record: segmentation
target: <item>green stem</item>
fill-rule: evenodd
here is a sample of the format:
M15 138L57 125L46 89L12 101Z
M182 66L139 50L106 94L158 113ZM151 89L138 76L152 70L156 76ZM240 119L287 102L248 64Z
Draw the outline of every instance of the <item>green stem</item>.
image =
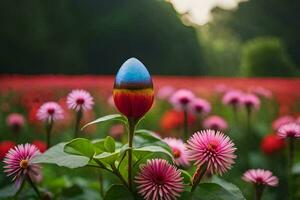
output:
M51 134L53 126L53 120L51 117L50 122L48 122L46 129L46 136L47 148L50 148L51 146Z
M255 200L261 200L264 188L264 186L260 185L254 185L255 189Z
M103 180L103 176L101 171L99 171L99 180L100 190L100 194L102 198L104 197L104 193Z
M27 181L34 190L37 195L39 199L41 199L41 195L38 189L31 179L29 175L26 175L26 179Z
M75 129L74 132L74 138L77 138L78 137L80 122L81 120L83 115L82 108L80 108L76 115Z
M18 200L18 196L22 190L24 186L25 182L24 180L23 180L20 187L19 188L15 195L15 196Z
M184 116L184 128L183 126L184 130L183 135L184 135L184 139L187 140L188 138L188 112L186 107L183 112Z
M130 191L132 191L132 153L133 143L133 139L136 123L136 121L132 118L130 119L128 119L129 125L128 143L128 174L128 186Z
M292 170L293 166L294 152L294 142L293 138L288 138L288 190L289 194L288 196L290 200L293 200L293 179Z
M120 173L115 166L116 165L111 165L112 169L115 174L116 175L117 175L123 184L128 188L129 188L129 187L126 181Z
M207 167L206 165L202 166L198 166L198 167L194 175L193 176L191 192L193 192L196 188L200 182L205 173L206 173Z

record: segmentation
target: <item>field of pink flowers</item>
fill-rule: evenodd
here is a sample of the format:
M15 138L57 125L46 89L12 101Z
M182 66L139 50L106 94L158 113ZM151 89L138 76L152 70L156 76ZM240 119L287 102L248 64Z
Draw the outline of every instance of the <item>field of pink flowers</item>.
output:
M0 154L1 164L0 185L0 199L175 199L226 200L261 199L265 200L300 199L300 150L299 146L300 130L300 79L260 79L189 77L155 77L128 75L126 68L124 73L119 72L116 76L0 76Z

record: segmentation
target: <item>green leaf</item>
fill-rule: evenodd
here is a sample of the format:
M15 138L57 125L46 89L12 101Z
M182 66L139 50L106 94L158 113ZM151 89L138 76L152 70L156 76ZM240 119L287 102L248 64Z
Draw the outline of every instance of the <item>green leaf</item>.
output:
M88 126L93 124L109 121L120 121L124 123L125 125L127 122L127 120L123 115L119 114L113 114L111 115L107 115L99 118L95 120L84 125L81 129L82 130Z
M44 153L35 157L32 162L37 163L41 163L56 164L56 165L65 167L70 168L77 168L85 166L88 164L90 159L84 156L72 155L69 154L64 152L64 147L66 143L60 143L48 149L48 150Z
M9 185L3 188L1 188L0 193L1 194L0 199L8 199L14 197L14 196L17 192L17 190L15 186L13 185Z
M107 136L104 141L104 146L106 150L107 151L113 153L111 152L115 152L115 141L111 136Z
M218 176L213 176L212 180L210 181L213 183L215 183L221 186L225 189L237 199L242 200L242 199L245 200L245 199L242 193L239 188L235 185L224 180L217 177Z
M152 153L162 153L166 155L172 160L173 158L172 154L170 152L163 148L159 146L146 146L144 147L133 149L133 155L137 157L139 159L147 156L147 154Z
M98 140L93 140L92 143L94 147L95 153L97 155L106 151L105 147L104 146L104 139L96 139Z
M181 169L180 172L181 170L181 175L184 179L184 183L186 184L190 184L192 179L191 175L186 171Z
M300 163L297 163L293 166L292 170L293 174L300 174Z
M113 163L118 159L119 153L119 151L117 151L113 153L105 152L104 152L95 156L94 155L94 159L96 159L100 161L111 165L111 164L115 164Z
M172 154L172 152L168 144L163 141L157 134L151 131L142 129L140 130L136 130L135 132L134 141L135 147L152 146L159 146L163 148Z
M135 200L134 196L132 194L125 186L121 185L112 185L106 193L104 200Z
M95 151L93 145L90 140L83 138L77 138L65 144L64 148L64 152L71 154L83 156L90 158L95 154Z

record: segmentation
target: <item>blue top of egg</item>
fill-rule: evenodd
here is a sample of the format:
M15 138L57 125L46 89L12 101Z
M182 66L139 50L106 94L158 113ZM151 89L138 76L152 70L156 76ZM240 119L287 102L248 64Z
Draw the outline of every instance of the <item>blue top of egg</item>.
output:
M127 86L130 87L143 87L148 86L152 87L152 80L150 75L148 71L142 62L135 58L131 58L124 62L123 64L119 70L116 76L115 81L115 87L122 88Z

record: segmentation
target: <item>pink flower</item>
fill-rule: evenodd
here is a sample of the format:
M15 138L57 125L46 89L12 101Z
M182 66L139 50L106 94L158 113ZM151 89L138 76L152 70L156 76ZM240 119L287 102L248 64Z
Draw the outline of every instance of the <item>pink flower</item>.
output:
M243 176L242 179L247 182L259 185L276 186L278 185L278 178L275 176L273 176L272 172L268 170L258 169L251 169L247 171L246 171Z
M241 91L237 90L231 90L227 92L224 95L222 100L223 104L228 105L230 105L236 107L240 105L242 101L242 99L243 93Z
M37 114L37 118L42 121L47 121L49 122L53 120L54 121L63 119L64 117L63 113L64 113L63 109L62 108L58 103L54 102L46 102L38 109Z
M19 187L27 175L34 181L36 182L41 180L40 166L36 164L32 163L32 159L37 155L41 153L39 152L38 148L34 145L26 143L25 145L21 144L10 149L6 155L3 162L5 163L4 169L5 168L4 172L8 174L7 176L13 176L13 181L15 181L16 186Z
M112 126L109 130L109 135L116 139L121 139L122 135L125 133L125 129L123 125L121 124L116 124Z
M188 147L187 145L189 157L190 161L195 161L195 165L202 166L207 166L207 171L213 174L222 174L229 170L234 162L236 156L234 153L236 149L233 142L231 141L229 137L218 131L216 132L213 130L202 130L204 131L197 132L193 134L188 141Z
M172 150L174 158L174 161L177 166L189 166L188 156L186 146L181 139L171 138L165 138L164 141L169 145Z
M295 119L292 116L288 115L284 115L286 116L282 116L278 118L274 121L273 120L272 127L274 130L278 130L282 125L287 124L293 122L294 122Z
M190 108L192 112L200 114L206 114L210 112L211 110L211 106L209 102L204 99L200 98L194 98L191 104L190 103Z
M90 94L90 93L84 90L75 89L77 90L72 90L72 92L68 94L67 101L68 108L71 109L78 111L82 109L84 111L93 109L92 108L92 107L94 104L93 98Z
M6 121L7 123L7 125L13 129L19 129L23 127L25 123L25 121L24 116L18 113L13 113L9 115L8 116Z
M135 182L138 184L137 188L140 195L146 200L168 200L175 199L181 195L179 193L183 192L183 179L181 175L180 171L173 166L169 164L166 160L160 159L151 159L153 160L148 160L146 164L140 166L140 171L135 178Z
M246 107L248 111L251 111L253 109L258 110L260 106L260 101L258 97L256 95L252 94L244 94L241 99L241 103Z
M188 105L192 102L195 97L192 91L184 89L179 89L181 90L177 90L170 98L170 103L177 109L181 110L186 109Z
M207 118L203 121L203 127L206 129L221 130L223 131L227 129L228 127L227 123L222 117L215 115L213 116L211 116Z
M116 107L114 102L113 95L109 96L109 98L107 99L107 103L112 107Z
M254 87L250 88L250 91L258 95L259 96L263 97L267 99L271 99L273 95L271 91L265 88L258 86L259 87Z
M164 86L160 88L159 89L157 93L157 98L162 100L167 99L172 95L175 90L172 86Z
M296 123L292 122L293 123L289 123L281 126L278 130L277 135L281 138L300 138L300 125Z
M233 89L232 88L224 84L219 84L215 86L215 91L220 94L224 94L224 93L229 91Z

